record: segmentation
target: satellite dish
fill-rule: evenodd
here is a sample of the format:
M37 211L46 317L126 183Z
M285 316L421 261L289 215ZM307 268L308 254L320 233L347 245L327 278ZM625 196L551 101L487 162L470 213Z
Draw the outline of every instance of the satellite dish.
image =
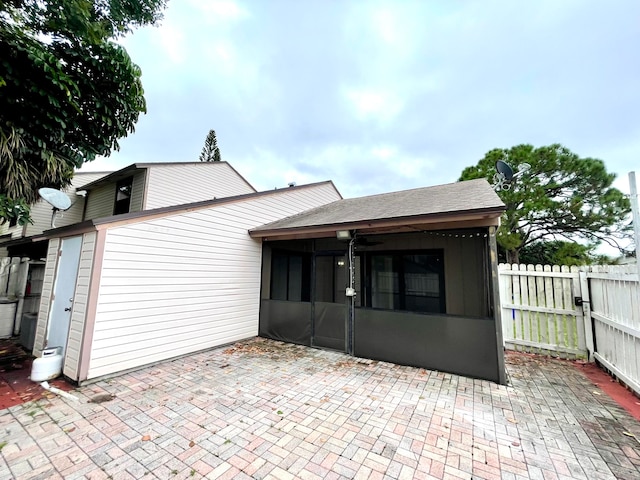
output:
M511 166L502 160L498 160L495 167L497 172L493 177L493 183L492 187L497 191L506 190L510 190L512 182L521 175L526 173L531 169L531 165L527 163L519 164L517 172L514 172Z
M70 208L71 205L71 201L67 195L63 192L59 190L51 188L40 188L38 191L40 196L56 210L60 210L64 211Z
M511 181L514 175L513 169L505 162L499 159L496 163L496 169L499 174L501 174L506 181Z
M51 227L55 229L55 219L57 211L65 211L71 207L71 201L67 195L63 192L59 190L51 188L40 188L38 191L39 195L48 203L53 206L53 211L51 221Z
M518 170L513 176L514 178L521 175L522 174L526 173L531 169L531 165L527 163L523 163L518 165Z

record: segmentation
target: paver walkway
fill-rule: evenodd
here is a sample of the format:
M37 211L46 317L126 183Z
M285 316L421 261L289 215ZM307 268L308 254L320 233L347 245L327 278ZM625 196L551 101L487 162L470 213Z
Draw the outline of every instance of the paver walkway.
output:
M77 403L61 398L33 402L0 411L0 478L163 478L267 478L512 479L640 479L640 431L640 424L595 387L571 363L520 355L507 356L511 387L443 373L354 358L344 355L256 338L230 347L201 353L76 389Z

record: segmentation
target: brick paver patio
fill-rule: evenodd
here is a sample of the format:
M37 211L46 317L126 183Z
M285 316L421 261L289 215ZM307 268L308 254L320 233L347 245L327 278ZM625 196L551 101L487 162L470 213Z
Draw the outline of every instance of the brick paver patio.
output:
M354 358L344 355L256 338L230 347L197 354L82 387L73 392L80 402L59 398L32 402L0 411L0 478L114 478L220 478L329 479L333 478L390 479L631 479L640 477L640 424L594 386L571 363L522 355L508 355L509 387L444 373Z

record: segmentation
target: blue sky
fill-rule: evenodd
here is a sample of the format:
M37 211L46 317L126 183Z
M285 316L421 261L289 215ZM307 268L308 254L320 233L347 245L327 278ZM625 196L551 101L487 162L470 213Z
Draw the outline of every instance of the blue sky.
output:
M627 172L640 169L640 1L539 0L534 2L481 1L171 0L161 25L137 30L122 41L135 62L142 68L148 113L140 118L135 133L121 141L121 151L87 165L83 170L114 170L135 162L196 161L209 129L215 129L222 155L259 190L331 179L346 198L350 197L456 181L463 168L476 163L489 149L527 143L539 146L559 142L581 156L601 158L619 177L615 185L628 192Z

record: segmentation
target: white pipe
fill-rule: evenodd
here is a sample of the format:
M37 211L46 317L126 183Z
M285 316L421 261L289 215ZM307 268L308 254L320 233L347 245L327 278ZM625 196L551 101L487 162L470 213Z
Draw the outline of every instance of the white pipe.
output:
M78 402L79 400L78 398L71 394L67 392L57 388L49 385L48 381L44 381L39 384L44 388L44 389L68 399L71 400Z

